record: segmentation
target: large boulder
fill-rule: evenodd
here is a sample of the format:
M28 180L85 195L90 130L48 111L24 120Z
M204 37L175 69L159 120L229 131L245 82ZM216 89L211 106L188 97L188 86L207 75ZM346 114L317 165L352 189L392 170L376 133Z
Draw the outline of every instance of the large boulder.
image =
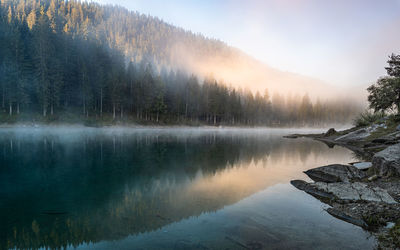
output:
M388 147L385 149L375 154L372 161L373 165L373 168L376 170L379 175L384 176L400 176L400 143Z
M308 170L304 172L306 174L313 180L317 182L324 182L328 183L341 182L349 182L355 180L359 180L367 177L365 172L355 167L350 165L333 164Z

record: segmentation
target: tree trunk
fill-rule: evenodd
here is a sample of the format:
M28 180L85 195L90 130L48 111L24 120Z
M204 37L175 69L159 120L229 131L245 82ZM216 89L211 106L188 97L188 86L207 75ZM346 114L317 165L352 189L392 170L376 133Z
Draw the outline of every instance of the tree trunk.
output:
M115 121L116 116L116 113L114 112L116 112L115 108L115 104L113 104L113 118Z
M4 110L5 106L5 89L3 85L2 92L2 107Z
M132 114L134 112L134 108L133 95L133 82L131 79L130 84L130 90L131 104L131 110Z
M9 114L11 117L12 113L12 104L10 101L9 106Z
M159 112L157 112L156 119L157 124L159 121Z
M20 105L18 101L17 106L17 114L20 114Z
M216 115L214 113L214 125L216 125Z
M53 105L54 104L51 104L51 115L55 114L54 113L53 110L54 112Z
M43 105L43 116L46 117L47 113L47 109L45 105Z
M102 118L103 106L103 88L101 88L100 104L100 115Z
M120 114L122 120L123 116L123 105L121 105L121 116Z

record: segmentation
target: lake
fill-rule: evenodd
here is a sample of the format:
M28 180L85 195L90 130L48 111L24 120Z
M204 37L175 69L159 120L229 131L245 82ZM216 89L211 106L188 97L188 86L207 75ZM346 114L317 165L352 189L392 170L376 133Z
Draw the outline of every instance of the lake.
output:
M17 248L118 249L373 249L376 244L375 239L366 231L330 216L325 210L328 206L290 185L290 179L310 180L301 172L307 169L333 163L347 163L357 160L352 151L339 147L330 148L324 144L310 139L283 139L283 135L317 130L185 128L81 128L77 127L59 128L21 128L0 128L0 249Z

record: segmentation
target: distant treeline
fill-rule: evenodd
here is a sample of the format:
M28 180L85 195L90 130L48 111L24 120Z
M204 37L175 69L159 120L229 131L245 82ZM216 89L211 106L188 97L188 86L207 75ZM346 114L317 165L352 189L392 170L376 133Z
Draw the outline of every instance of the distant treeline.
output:
M101 119L105 116L112 116L113 120L131 118L137 121L147 121L169 123L189 123L241 125L318 125L333 122L348 122L360 107L342 102L312 102L308 96L282 96L276 93L271 97L267 90L263 94L232 88L209 77L201 80L195 76L181 71L169 71L143 56L141 61L129 62L119 48L110 44L118 44L118 37L111 27L93 29L93 23L98 22L106 13L112 21L112 13L118 13L119 9L85 2L53 0L49 1L30 0L12 1L1 0L0 19L0 79L2 115L14 116L23 113L36 113L47 117L62 112L72 112L83 117ZM137 15L136 22L150 22L155 20ZM155 27L154 32L163 33L163 29ZM151 51L141 53L150 55Z

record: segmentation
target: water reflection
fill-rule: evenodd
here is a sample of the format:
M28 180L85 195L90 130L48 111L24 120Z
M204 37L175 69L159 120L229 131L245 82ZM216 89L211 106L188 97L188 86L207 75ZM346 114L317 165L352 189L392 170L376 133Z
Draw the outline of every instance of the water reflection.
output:
M131 235L154 231L172 223L191 217L220 210L268 187L294 179L304 178L301 171L318 165L352 161L350 152L341 148L330 149L321 143L305 139L295 140L281 139L282 135L289 131L269 130L170 129L137 130L83 129L36 129L3 129L0 133L0 199L0 248L38 248L42 247L59 248L108 240L119 240Z

